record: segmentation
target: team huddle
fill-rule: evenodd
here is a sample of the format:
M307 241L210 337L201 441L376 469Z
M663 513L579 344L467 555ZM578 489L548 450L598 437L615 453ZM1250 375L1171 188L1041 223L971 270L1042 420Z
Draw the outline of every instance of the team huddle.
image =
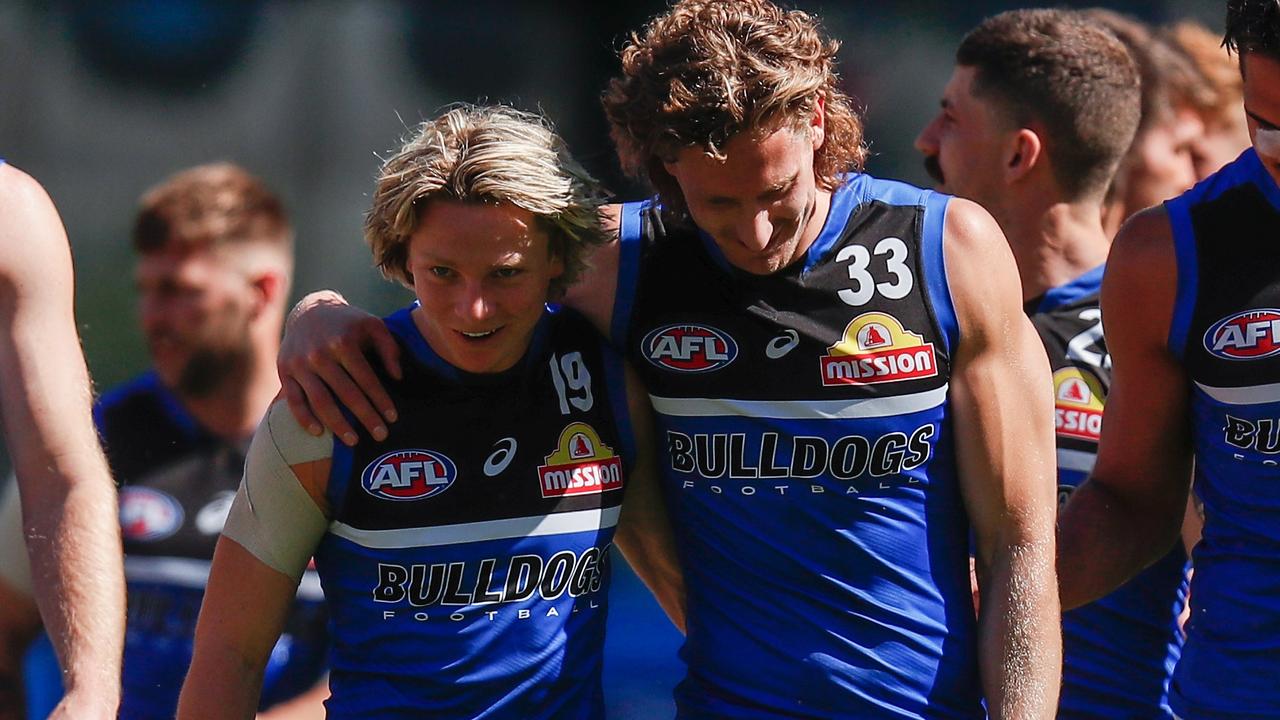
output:
M38 298L19 281L30 269L0 248L3 308L0 403L19 481L0 509L0 717L26 717L13 679L24 647L43 621L58 656L65 693L53 717L201 718L604 718L604 642L612 563L620 551L684 638L677 718L1280 718L1280 491L1280 269L1270 246L1280 235L1280 1L1227 0L1225 45L1193 25L1156 30L1106 10L1017 9L985 19L962 39L937 115L916 138L935 190L867 176L862 121L835 74L837 45L809 14L760 0L681 0L628 39L602 102L623 169L652 186L653 198L615 204L542 117L501 106L454 105L420 126L379 171L364 231L375 265L416 299L385 319L369 316L329 290L310 294L286 317L294 236L279 199L257 179L229 163L184 170L144 195L133 231L142 323L154 369L90 406L80 353L42 371L29 360L33 323L57 342L75 342L66 241L52 206L30 177L0 166L0 245L43 235L57 281ZM119 542L107 465L119 488Z

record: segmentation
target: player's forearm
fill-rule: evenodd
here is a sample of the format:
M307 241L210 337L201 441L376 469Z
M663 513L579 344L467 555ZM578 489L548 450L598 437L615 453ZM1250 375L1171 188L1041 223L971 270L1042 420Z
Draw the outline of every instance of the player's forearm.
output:
M207 641L203 636L197 642L194 656L180 695L177 713L177 720L250 720L255 717L262 686L265 662L257 663L248 661L242 653L232 646L214 641Z
M1057 565L1063 609L1073 609L1107 595L1169 550L1178 539L1179 523L1162 523L1151 509L1131 509L1127 500L1109 489L1109 485L1091 479L1077 489L1062 511L1059 522L1058 555ZM1181 520L1180 512L1175 519Z
M24 522L37 602L63 669L63 681L68 693L92 697L112 718L119 695L119 680L125 606L121 549L114 488L105 467L91 460L83 463L86 476L66 487L64 502L55 498L25 497L32 484L24 486Z
M1059 607L1053 561L1053 541L1049 540L1020 542L997 551L982 576L989 588L983 592L979 620L981 664L989 714L993 720L1051 718L1055 716L1061 675L1062 656Z
M623 552L628 562L672 622L682 633L686 632L685 615L685 594L683 577L672 542L648 542L634 534L620 532L614 542Z

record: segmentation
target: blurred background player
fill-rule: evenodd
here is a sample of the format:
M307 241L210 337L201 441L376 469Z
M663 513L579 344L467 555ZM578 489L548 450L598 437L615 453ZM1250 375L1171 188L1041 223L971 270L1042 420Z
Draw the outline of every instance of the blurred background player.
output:
M1122 223L1134 213L1162 202L1190 188L1198 179L1194 155L1204 133L1204 123L1198 109L1213 102L1213 95L1188 57L1141 22L1111 10L1093 9L1084 12L1089 18L1105 27L1124 43L1137 65L1141 77L1142 103L1141 119L1132 143L1115 174L1103 206L1103 226L1109 238L1114 237Z
M1015 10L986 19L966 36L956 54L957 66L944 92L941 110L916 141L941 190L977 201L992 212L1013 249L1022 280L1024 304L1048 352L1053 372L1057 425L1058 496L1061 504L1092 469L1111 372L1101 323L1098 294L1110 240L1102 229L1100 207L1113 175L1131 143L1141 113L1137 67L1121 41L1076 11ZM1187 555L1178 546L1154 566L1113 595L1063 615L1063 681L1058 718L1168 718L1167 683L1182 644L1178 622Z
M1018 280L1008 247L997 226L977 204L857 173L865 156L861 122L838 85L834 59L838 44L824 37L813 16L760 1L681 1L631 37L604 101L622 165L661 193L663 206L633 202L615 210L620 238L591 258L596 269L565 298L625 347L654 399L660 429L665 432L664 476L688 590L687 675L676 691L679 717L1051 718L1057 697L1059 624L1053 570L1051 379L1033 328L1020 311ZM310 297L292 351L281 354L290 406L303 426L352 432L322 383L334 388L376 438L391 405L359 350L363 337L389 356L379 325L337 305L337 296ZM981 617L975 620L967 571L968 530L973 529L985 583ZM873 357L907 357L909 365L879 372Z
M579 313L546 307L579 277L586 252L607 240L598 217L604 194L542 118L501 107L460 106L426 122L382 168L367 218L366 239L382 273L412 289L418 300L385 320L409 359L392 388L404 414L387 437L350 448L330 435L313 437L278 403L255 435L244 477L218 548L199 624L195 660L182 694L180 718L245 718L256 704L261 671L307 561L314 553L334 617L335 649L327 718L603 719L602 666L613 548L617 544L681 627L683 595L669 527L656 483L649 402L633 373Z
M128 602L121 716L129 718L172 718L191 656L194 629L213 550L241 476L248 441L278 389L274 366L291 274L293 233L281 202L259 180L231 164L194 167L173 176L143 195L133 231L140 319L154 369L103 395L93 412L112 469L120 485L119 514L124 541ZM264 708L313 689L324 673L327 647L326 614L314 575L299 593L285 638L275 647L263 694ZM323 686L297 701L300 717L319 717ZM23 568L2 567L0 581L21 600ZM0 605L0 617L12 627L15 617L30 617L21 601ZM11 535L15 529L10 518L2 530Z
M1191 149L1197 180L1203 179L1235 159L1251 145L1245 114L1242 107L1242 79L1238 63L1222 45L1221 38L1196 21L1183 20L1162 31L1161 37L1176 47L1189 58L1199 75L1200 83L1207 92L1193 92L1189 98L1203 125L1203 132Z
M1189 192L1131 218L1116 239L1104 280L1102 301L1113 360L1113 382L1095 470L1064 507L1060 522L1063 605L1072 606L1106 593L1164 554L1179 532L1194 458L1194 488L1206 511L1202 541L1196 545L1187 638L1170 687L1170 707L1179 717L1248 720L1273 716L1280 705L1280 626L1280 471L1275 457L1280 450L1280 316L1280 280L1275 260L1280 221L1280 5L1276 0L1230 0L1227 4L1226 45L1238 53L1243 80L1243 101L1253 148Z
M25 622L38 622L36 606L49 629L67 691L53 718L114 718L118 702L124 603L118 526L114 520L115 490L90 420L90 383L79 344L73 312L72 264L66 236L54 205L41 186L27 174L0 161L0 406L5 438L22 492L20 513L15 506L12 532L0 544L3 564L31 564L24 603L12 589L0 588L0 612L11 610ZM17 656L0 660L0 703L17 701ZM0 621L0 650L11 648L22 632Z

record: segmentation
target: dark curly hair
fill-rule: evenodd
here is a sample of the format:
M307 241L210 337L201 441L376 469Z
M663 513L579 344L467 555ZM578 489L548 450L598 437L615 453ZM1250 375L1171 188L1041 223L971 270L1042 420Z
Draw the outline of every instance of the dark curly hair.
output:
M1274 59L1280 59L1280 0L1228 0L1224 44L1229 50L1241 56L1250 53L1258 53Z
M765 0L682 0L631 37L622 51L622 74L609 83L602 100L623 169L633 176L648 180L671 210L684 211L683 198L674 180L662 166L683 148L698 148L721 159L728 140L745 131L763 135L786 125L803 126L813 114L820 97L825 111L825 140L815 154L814 170L820 187L834 190L845 172L860 170L866 157L862 123L849 96L839 89L834 57L840 43L822 36L815 18L799 10L785 10Z

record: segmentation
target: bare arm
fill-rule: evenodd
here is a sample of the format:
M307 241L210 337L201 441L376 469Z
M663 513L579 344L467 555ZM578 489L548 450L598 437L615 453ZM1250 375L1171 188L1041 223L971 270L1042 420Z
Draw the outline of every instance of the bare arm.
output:
M252 718L258 707L265 666L290 612L300 578L327 525L324 507L315 499L323 497L330 466L331 437L319 441L308 435L274 405L256 432L246 460L245 476L234 500L215 553L196 630L193 660L179 699L178 717L202 720L209 718Z
M972 203L954 199L948 207L944 237L948 279L962 336L953 360L951 396L962 492L976 541L976 563L981 593L979 616L980 664L991 718L1050 718L1055 715L1061 666L1060 617L1054 571L1054 517L1056 508L1052 395L1048 361L1031 325L1022 312L1017 271L1001 231L987 213Z
M340 409L339 402L348 409L376 440L386 438L386 424L397 420L394 404L374 373L365 352L372 351L393 376L400 377L399 348L381 320L351 305L335 291L324 290L307 294L291 311L277 362L283 394L295 419L314 436L327 429L348 445L355 445L357 436ZM588 259L588 270L562 301L587 316L602 334L608 336L615 295L619 254L617 241L596 250ZM618 226L618 206L606 206L601 223L615 233Z
M1163 208L1154 208L1137 215L1125 225L1112 248L1101 297L1109 347L1113 362L1113 383L1108 399L1097 462L1090 478L1078 488L1064 508L1060 520L1060 548L1058 564L1064 607L1075 607L1105 595L1169 551L1178 538L1185 511L1191 474L1191 457L1185 372L1166 346L1177 285L1177 273L1170 226Z
M637 459L629 479L623 510L615 537L615 542L637 574L653 594L674 625L685 633L685 597L683 579L668 514L658 483L651 410L648 398L633 370L627 367L627 390L630 415L636 439Z
M288 700L275 705L257 716L257 720L324 720L326 713L323 703L330 695L328 684L328 677L326 674L317 684L307 691Z
M193 660L181 693L177 717L204 720L254 718L258 705L266 662L284 626L295 596L297 584L293 579L268 566L235 541L223 536L218 543L197 626Z
M92 423L90 411L91 388L74 321L72 264L66 236L52 202L36 182L11 166L0 166L0 341L0 415L21 488L22 509L36 599L58 655L67 693L53 717L114 717L118 700L124 617L124 583L115 490Z

